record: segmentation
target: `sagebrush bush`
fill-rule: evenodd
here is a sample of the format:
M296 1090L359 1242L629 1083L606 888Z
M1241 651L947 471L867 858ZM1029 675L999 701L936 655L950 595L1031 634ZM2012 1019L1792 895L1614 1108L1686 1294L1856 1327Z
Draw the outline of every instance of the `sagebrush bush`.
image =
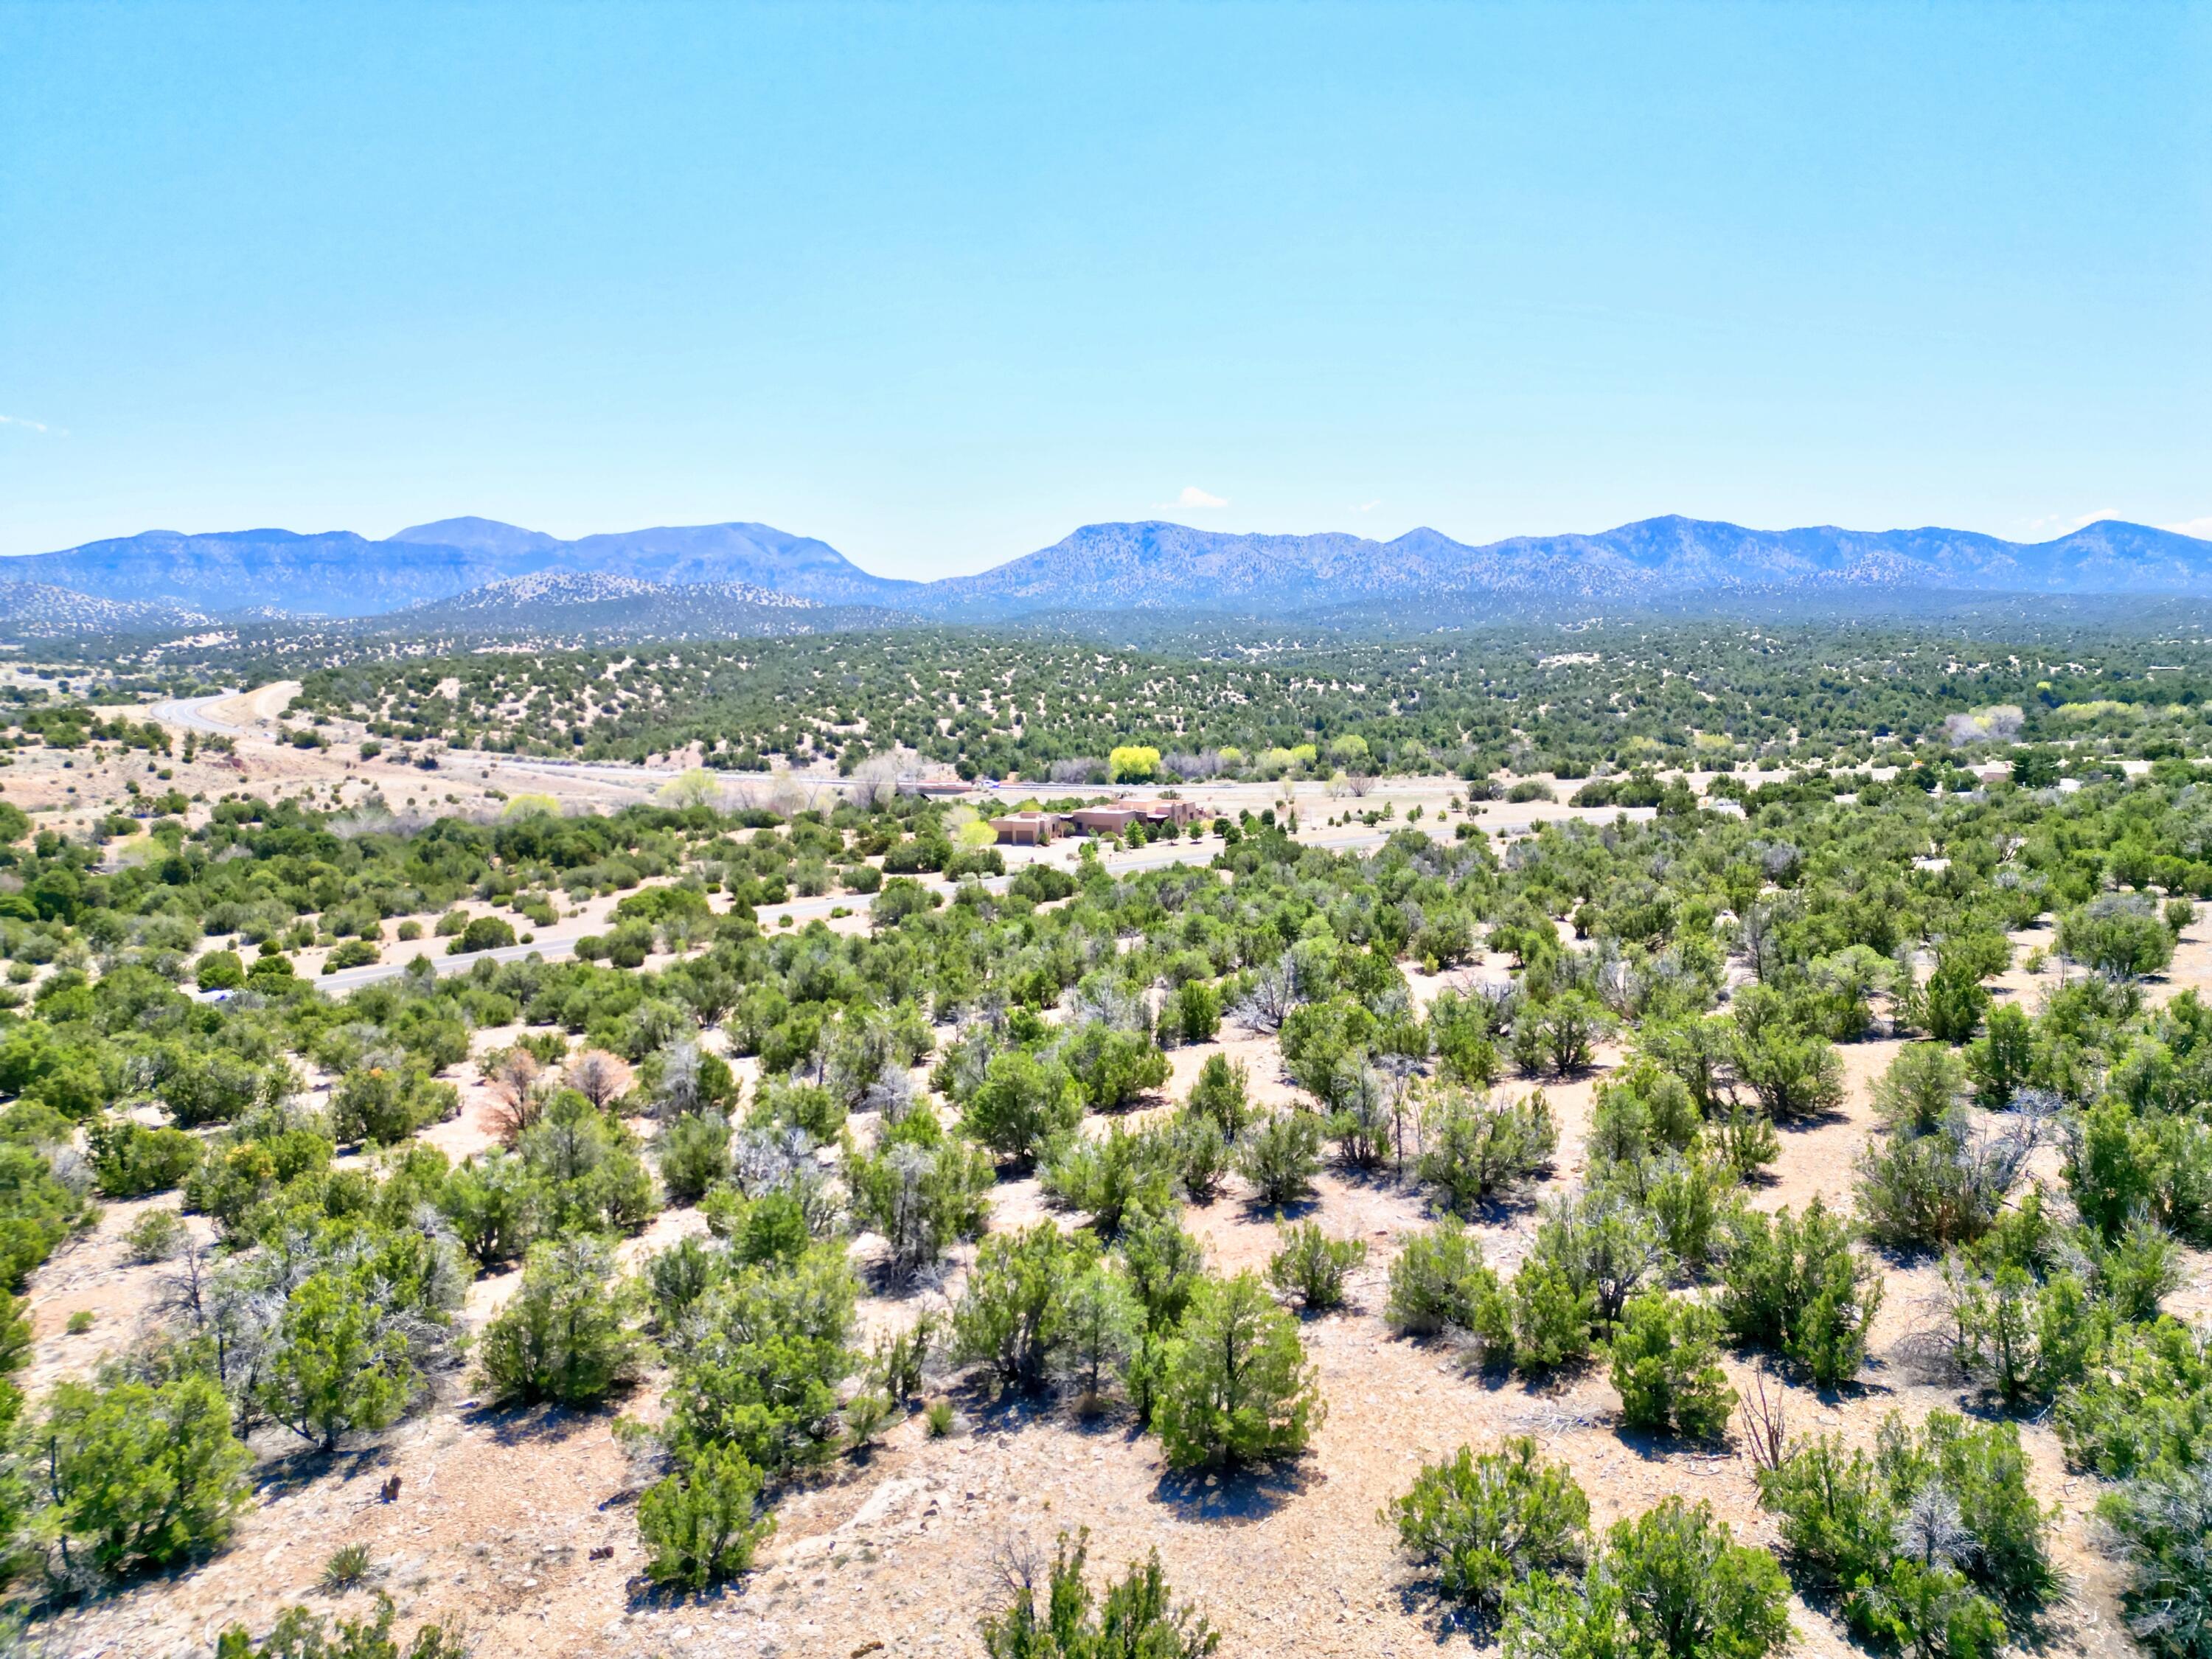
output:
M1860 1155L1856 1207L1871 1237L1898 1247L1935 1247L1972 1242L1988 1231L2025 1167L2033 1137L2015 1127L1990 1131L1972 1123L1964 1113L1954 1112L1928 1133L1914 1134L1901 1127L1877 1139Z
M2116 1539L2130 1574L2124 1600L2131 1632L2147 1650L2162 1659L2200 1659L2205 1650L2204 1632L2212 1629L2212 1557L2208 1557L2206 1540L2212 1537L2212 1464L2161 1466L2148 1475L2128 1482L2100 1501L2100 1515Z

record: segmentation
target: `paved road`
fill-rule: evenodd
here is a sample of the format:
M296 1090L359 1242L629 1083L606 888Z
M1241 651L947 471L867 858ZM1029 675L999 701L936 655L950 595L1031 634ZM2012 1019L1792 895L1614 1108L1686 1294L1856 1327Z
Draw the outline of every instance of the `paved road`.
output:
M198 698L168 700L155 703L149 711L152 720L181 726L204 734L234 738L247 735L243 728L213 719L205 711L210 706L240 695L234 690Z

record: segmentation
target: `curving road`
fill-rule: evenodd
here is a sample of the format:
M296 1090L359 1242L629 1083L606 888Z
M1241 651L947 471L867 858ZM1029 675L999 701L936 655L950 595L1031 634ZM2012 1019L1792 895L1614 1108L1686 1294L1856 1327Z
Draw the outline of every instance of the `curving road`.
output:
M153 720L205 734L234 738L247 735L244 728L214 719L206 711L214 705L229 701L241 694L237 690L228 690L196 698L168 700L155 703L148 712Z

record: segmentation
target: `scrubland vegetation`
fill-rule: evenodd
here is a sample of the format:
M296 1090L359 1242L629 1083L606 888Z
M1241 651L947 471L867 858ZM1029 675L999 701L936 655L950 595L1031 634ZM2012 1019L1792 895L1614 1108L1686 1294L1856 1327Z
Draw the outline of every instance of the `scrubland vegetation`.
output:
M429 689L452 665L340 671L309 685L311 706L381 722L396 739L532 743L608 756L709 740L732 761L883 741L995 770L1152 748L1250 767L1310 743L1293 767L1461 768L1457 819L1404 826L1373 853L1331 852L1249 812L1182 866L1115 877L1093 858L993 884L946 808L903 797L793 812L696 805L407 825L246 798L145 802L131 861L0 807L0 1276L17 1296L112 1202L146 1201L126 1248L164 1286L156 1316L89 1374L32 1378L32 1333L10 1303L0 1529L12 1594L33 1619L220 1555L274 1462L328 1460L454 1400L612 1417L632 1464L644 1595L688 1595L744 1577L775 1546L781 1508L908 1425L1116 1420L1188 1482L1275 1479L1362 1409L1322 1386L1313 1332L1367 1286L1393 1340L1453 1357L1453 1387L1545 1389L1605 1376L1620 1435L1654 1455L1748 1455L1776 1553L1676 1496L1597 1524L1584 1484L1533 1437L1508 1436L1414 1466L1381 1516L1431 1606L1514 1655L1764 1655L1810 1617L1871 1651L1967 1656L2045 1641L2071 1594L2021 1432L2046 1422L2099 1498L2134 1641L2160 1656L2204 1651L2212 1350L2167 1304L2212 1240L2212 1008L2162 979L2212 882L2212 776L2187 676L1946 662L1935 642L1808 675L1804 642L1698 647L1682 635L1638 659L1551 667L1380 650L1317 683L1302 670L972 652L940 667L902 641L801 640L654 665L479 659L451 699ZM994 1656L1213 1652L1223 1609L1183 1605L1159 1555L1092 1573L1081 1517L1018 1560L976 1638ZM1880 1126L1820 1198L1761 1201L1784 1140L1844 1109L1849 1050L1896 1042L1869 1095ZM1468 806L1538 765L1648 795L1649 817L1556 822L1493 841ZM1909 1358L1949 1390L1952 1409L1882 1414L1873 1443L1789 1423L1767 1384L1848 1402ZM391 1652L390 1601L349 1629L268 1608L222 1640L229 1655ZM327 995L293 958L319 945L372 963L410 923L464 960ZM1391 1237L1354 1237L1314 1197L1325 1179L1402 1195L1425 1219ZM1911 1354L1874 1355L1869 1336L1897 1274L1928 1270L1942 1293ZM612 915L570 962L483 957L589 900ZM1211 1261L1192 1214L1233 1201L1274 1230L1261 1267ZM1172 1055L1228 1030L1264 1036L1267 1079L1218 1051L1175 1088ZM866 926L777 926L777 904L848 892ZM2001 988L2031 927L2063 970L2031 998ZM485 1100L485 1143L445 1151L466 1088ZM137 730L42 718L35 735L128 744ZM1771 764L1765 781L1670 770L1696 756ZM407 1634L422 1659L462 1651L466 1632L434 1623ZM1518 1215L1526 1249L1491 1256L1483 1230ZM1570 1135L1553 1100L1595 1079ZM478 1320L471 1285L512 1280Z

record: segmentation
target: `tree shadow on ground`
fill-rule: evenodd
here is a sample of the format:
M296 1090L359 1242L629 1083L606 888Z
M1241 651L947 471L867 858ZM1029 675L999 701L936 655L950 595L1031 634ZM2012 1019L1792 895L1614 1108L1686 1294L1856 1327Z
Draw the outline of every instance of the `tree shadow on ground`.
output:
M300 1443L261 1461L254 1471L257 1492L264 1498L276 1498L290 1495L327 1476L335 1475L343 1482L386 1472L393 1462L391 1448L379 1442L328 1451Z
M1432 1642L1441 1649L1463 1638L1479 1650L1496 1641L1502 1627L1503 1619L1495 1612L1461 1603L1443 1594L1438 1581L1431 1576L1419 1576L1401 1583L1397 1589L1400 1611L1409 1621L1430 1626Z
M1213 1471L1164 1472L1154 1486L1153 1499L1173 1510L1180 1520L1218 1524L1247 1524L1267 1519L1290 1501L1305 1493L1315 1480L1304 1458L1248 1468Z
M580 1410L544 1403L528 1406L475 1406L460 1413L465 1425L489 1431L496 1443L503 1447L559 1445L607 1419L609 1413L601 1410Z
M1246 1220L1254 1223L1271 1222L1278 1224L1305 1219L1317 1212L1322 1206L1318 1194L1310 1194L1285 1202L1268 1202L1255 1195L1242 1200L1240 1205Z

